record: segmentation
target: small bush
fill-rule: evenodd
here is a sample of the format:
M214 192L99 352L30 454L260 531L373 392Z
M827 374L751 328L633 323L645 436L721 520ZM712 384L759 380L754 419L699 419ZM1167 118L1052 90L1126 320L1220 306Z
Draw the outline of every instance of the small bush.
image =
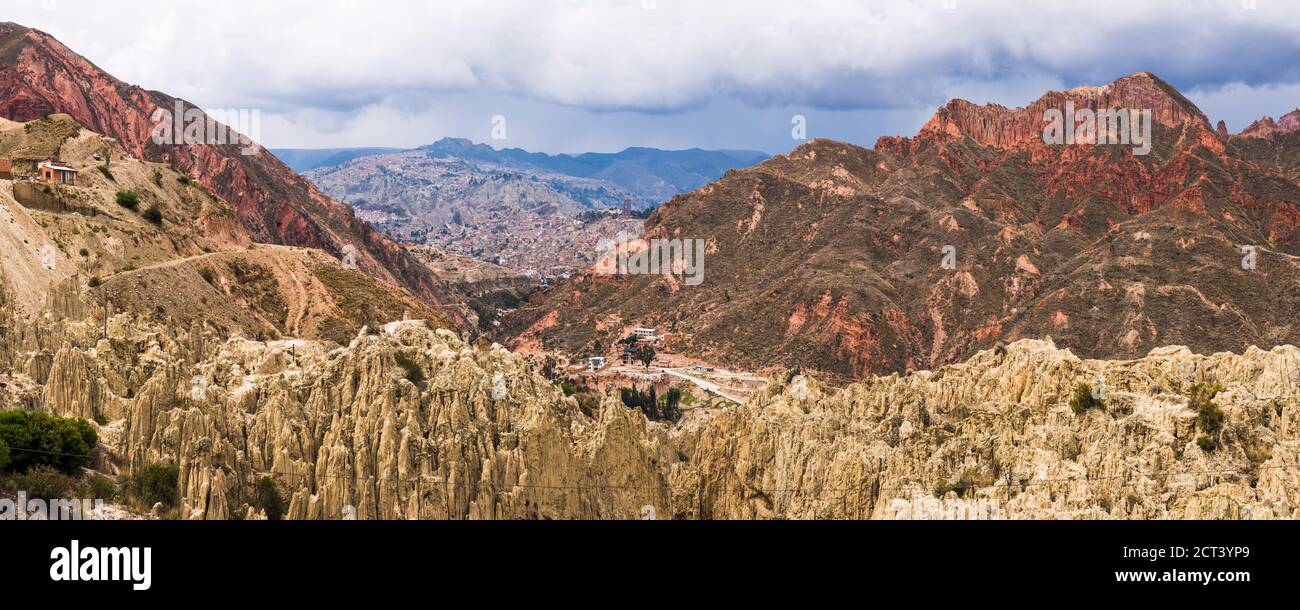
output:
M53 194L53 190L51 186L47 185L46 185L42 188L42 192L47 195Z
M118 495L118 489L116 484L109 479L99 474L94 474L86 482L86 486L90 499L97 499L109 502L116 500Z
M0 438L0 471L3 471L9 463L10 459L10 448L3 438Z
M133 191L128 190L126 191L118 191L116 194L116 203L121 206L133 210L137 210L139 203L139 195Z
M216 286L216 277L215 272L211 269L207 267L202 267L199 271L200 275L204 281L211 285Z
M75 482L73 478L48 465L38 465L31 468L27 472L16 477L16 483L19 490L26 491L29 498L50 500L55 499L69 499L75 487Z
M1093 408L1104 409L1104 400L1095 397L1091 385L1084 383L1080 383L1075 387L1073 395L1069 403L1072 410L1076 415L1080 415Z
M153 176L153 180L156 185L160 187L162 186L162 179L163 177L161 172L155 169Z
M163 217L158 205L151 205L141 216L146 220L157 225L162 223Z
M102 280L97 276L91 276L88 281L88 286L91 288L97 288L102 285Z
M180 184L184 185L188 185L190 182L190 177L183 175L178 176L177 180Z
M110 181L116 182L114 175L112 174L107 165L102 165L97 167L101 173L106 178Z
M935 497L941 499L951 492L956 492L960 497L964 490L960 483L943 481L941 480L936 486L933 493Z
M85 248L81 248L79 251L79 255L84 258L89 256L89 251Z
M1188 392L1189 400L1188 406L1197 412L1197 424L1204 433L1214 435L1220 431L1226 418L1225 414L1214 401L1218 394L1226 389L1219 384L1196 383Z
M276 481L271 476L265 476L257 483L257 507L265 511L269 521L280 521L286 510Z
M165 507L171 508L177 506L179 494L178 484L179 470L176 464L153 464L146 467L129 480L127 487L130 494L142 501L145 505L150 507L161 502Z
M1197 444L1200 449L1206 452L1213 451L1217 446L1216 442L1209 436L1203 434L1198 437Z

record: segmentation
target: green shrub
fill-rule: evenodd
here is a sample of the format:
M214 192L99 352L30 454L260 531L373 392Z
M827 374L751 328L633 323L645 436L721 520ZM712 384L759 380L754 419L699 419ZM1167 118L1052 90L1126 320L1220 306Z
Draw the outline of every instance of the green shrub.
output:
M257 507L265 511L268 520L275 521L281 520L286 510L276 482L271 476L265 476L257 482Z
M648 390L643 392L636 386L630 389L624 388L619 390L619 398L627 408L640 410L649 420L674 423L680 420L683 414L680 405L682 393L678 388L670 388L663 397L659 397L656 388L652 385Z
M200 276L210 285L216 286L216 277L215 272L211 269L207 267L202 267L199 271Z
M159 170L155 170L153 176L153 180L156 185L160 187L162 186L162 174Z
M1076 415L1080 415L1092 408L1104 409L1104 401L1094 396L1092 386L1086 383L1079 383L1075 388L1069 404L1072 410Z
M142 217L146 220L154 224L161 224L163 219L162 213L157 205L152 205L142 213Z
M89 251L85 248L81 248L79 251L79 255L84 258L89 256Z
M1204 433L1215 436L1221 429L1226 416L1214 401L1218 394L1226 389L1219 384L1196 383L1188 392L1189 400L1188 406L1197 412L1197 424Z
M0 411L0 440L4 440L10 451L9 469L16 472L23 472L35 466L47 465L73 475L89 463L98 439L94 427L84 419L58 417L37 411Z
M179 470L176 464L150 464L129 480L127 486L129 494L139 499L147 506L151 507L156 504L161 503L166 507L171 508L177 506L179 494L178 484Z
M1197 444L1200 449L1206 452L1210 452L1217 448L1217 444L1210 436L1202 434L1198 437Z
M16 476L17 489L26 491L29 498L50 500L55 499L67 499L72 496L75 485L75 480L52 466L42 464L33 467L23 474Z
M183 175L178 176L177 180L180 184L187 185L190 183L190 177Z
M116 194L116 203L121 206L133 210L137 210L139 203L139 196L133 191L128 190L124 191L118 191Z
M102 285L102 280L97 276L91 276L88 281L88 286L91 288L96 288Z
M103 500L109 502L116 500L118 493L117 485L111 480L99 474L93 474L86 482L86 489L90 498Z
M46 185L42 188L42 192L47 195L53 194L53 190L51 186L47 185Z
M10 461L10 448L3 438L0 438L0 471L4 471Z
M114 176L109 169L107 165L102 165L97 167L101 173L106 178L111 181L115 182L116 181Z

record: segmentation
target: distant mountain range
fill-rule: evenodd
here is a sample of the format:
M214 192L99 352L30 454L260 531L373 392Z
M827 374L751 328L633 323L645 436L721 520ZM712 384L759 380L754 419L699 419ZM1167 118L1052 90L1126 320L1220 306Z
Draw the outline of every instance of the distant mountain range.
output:
M402 151L364 154L362 149L323 151L315 156L319 164L304 174L325 192L354 206L360 216L400 241L432 245L545 277L563 275L592 264L600 237L612 237L623 230L639 233L641 222L637 216L610 217L597 212L628 206L634 210L647 210L680 193L699 188L735 169L765 160L765 153L749 151L661 150L634 147L615 154L550 155L514 149L499 150L462 139L444 139L430 145ZM305 162L314 157L302 151L289 151L290 158Z
M389 148L372 147L368 148L338 148L316 149L270 149L271 153L296 172L301 173L321 167L335 167L359 157L400 152L407 150L400 148Z
M768 158L767 153L745 150L664 150L635 146L618 153L551 154L526 151L518 148L498 149L463 138L444 138L431 144L413 149L388 148L270 149L273 153L293 169L301 173L323 168L335 168L361 157L417 151L435 158L455 159L509 168L546 172L607 182L628 192L640 207L651 207L679 193L696 189L722 176L728 170L754 165Z

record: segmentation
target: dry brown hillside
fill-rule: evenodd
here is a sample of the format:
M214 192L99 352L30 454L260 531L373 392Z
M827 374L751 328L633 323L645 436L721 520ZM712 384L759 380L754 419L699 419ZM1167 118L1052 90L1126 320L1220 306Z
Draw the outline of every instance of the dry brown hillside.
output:
M134 159L113 140L84 129L65 114L26 123L0 123L0 157L15 161L16 180L0 180L0 276L19 314L28 318L45 315L78 319L126 311L183 324L208 323L223 332L255 337L293 336L347 342L363 326L380 324L410 316L446 322L446 318L398 288L364 274L317 250L253 243L230 204L167 165ZM53 159L79 170L77 185L43 185L30 180L39 162Z

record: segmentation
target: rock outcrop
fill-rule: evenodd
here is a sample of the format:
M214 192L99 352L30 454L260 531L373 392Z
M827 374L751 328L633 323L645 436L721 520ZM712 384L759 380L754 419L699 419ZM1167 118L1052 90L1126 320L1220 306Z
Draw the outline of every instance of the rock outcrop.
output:
M1292 346L1200 357L1183 348L1163 348L1135 361L1084 361L1046 341L1023 341L936 371L883 377L836 389L804 376L776 377L745 406L692 419L673 427L651 422L611 398L589 416L522 357L485 342L471 344L416 320L361 332L346 348L306 341L257 342L239 338L222 341L203 328L175 329L119 315L102 341L92 325L62 322L25 330L0 358L2 370L43 371L43 409L106 421L104 467L132 473L152 463L178 463L184 519L256 518L255 484L272 476L288 499L287 519L633 519L647 517L693 519L1046 518L1293 518L1300 503L1300 351ZM1198 447L1199 425L1184 393L1195 382L1215 382L1225 387L1215 400L1226 416L1214 450ZM1078 382L1094 383L1106 406L1075 415L1067 402Z

